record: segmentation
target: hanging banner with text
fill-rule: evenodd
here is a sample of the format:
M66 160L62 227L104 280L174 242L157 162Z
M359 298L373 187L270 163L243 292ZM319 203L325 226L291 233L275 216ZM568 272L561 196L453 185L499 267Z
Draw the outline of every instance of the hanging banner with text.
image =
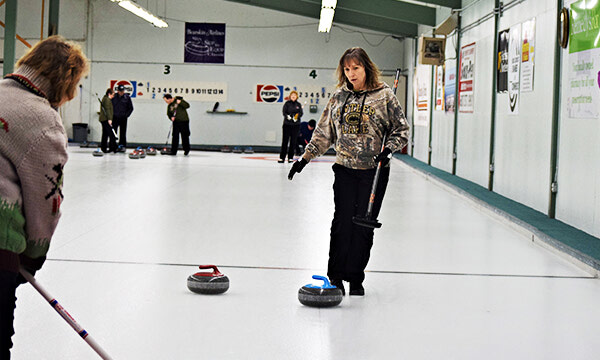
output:
M498 41L497 78L497 92L503 93L508 91L508 70L509 66L508 61L509 35L509 30L507 29L499 32L498 35Z
M133 98L140 100L150 100L155 99L162 100L163 94L170 94L173 96L180 96L184 97L186 101L221 102L227 101L227 83L223 82L197 82L175 81L161 81L163 80L146 81L110 80L109 87L116 88L117 85L124 85L126 91Z
M184 50L184 63L211 63L224 64L225 52L225 24L219 23L185 23Z
M475 43L473 43L462 47L460 55L459 92L459 112L472 113L474 110L474 88L473 83L475 75L474 73L475 69Z
M511 27L509 35L509 62L508 83L509 105L508 114L512 115L516 115L519 113L520 79L521 52L522 51L521 40L521 24L516 25Z
M600 105L600 64L600 45L597 40L600 36L600 3L582 0L571 4L568 70L569 81L568 86L567 110L571 118L598 118Z
M436 82L435 105L435 110L444 110L444 66L436 66Z
M414 99L415 101L415 107L418 111L414 115L414 126L429 126L429 104L430 98L431 76L431 69L429 65L417 65L413 85L415 93Z
M534 83L535 38L535 18L534 18L522 23L522 44L520 78L520 92L533 92Z
M445 101L445 108L446 112L454 112L455 108L455 97L456 75L456 70L455 66L450 66L446 69L445 76L445 89L444 93Z

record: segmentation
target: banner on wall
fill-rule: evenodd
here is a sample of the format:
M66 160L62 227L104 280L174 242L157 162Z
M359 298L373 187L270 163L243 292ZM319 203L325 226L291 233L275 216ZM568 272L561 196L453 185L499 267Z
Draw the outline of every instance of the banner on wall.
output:
M225 24L221 23L185 23L184 50L184 63L212 63L223 64L225 55Z
M498 41L497 78L497 92L503 93L508 91L508 72L509 64L508 59L509 37L509 30L507 29L499 32L498 35Z
M519 101L520 79L521 51L522 51L521 42L521 24L518 24L510 28L509 47L509 62L508 83L509 105L508 113L514 115L519 114Z
M430 96L429 90L431 83L431 70L429 65L417 65L414 81L414 88L415 94L414 98L416 103L415 106L417 110L414 116L414 126L429 126L429 101Z
M520 81L520 92L532 92L534 85L535 38L535 17L522 23L522 45L521 58Z
M223 102L227 100L227 83L221 82L207 82L163 81L160 80L152 81L109 80L109 86L115 90L118 85L124 85L126 93L130 94L131 97L140 100L148 100L157 99L162 100L163 94L170 94L173 96L182 96L188 101Z
M321 86L313 84L298 84L293 86L289 86L270 84L257 84L254 98L255 102L264 104L275 103L282 103L289 100L289 93L295 90L298 94L298 99L297 101L304 105L317 105L321 103L325 104L331 96L335 90L335 86ZM308 109L303 110L308 112Z
M475 66L475 43L473 43L462 47L460 57L459 90L459 112L472 113L474 110L474 88L473 86Z
M445 73L445 89L444 93L445 101L445 108L446 112L454 112L455 108L455 96L456 76L456 72L455 67L449 67Z
M599 115L600 101L599 91L600 83L600 45L597 40L600 32L600 6L598 2L592 3L588 1L582 0L571 4L568 70L569 81L568 85L569 91L567 101L567 110L571 118L592 118L597 119Z
M440 110L438 111L444 110L444 65L440 66L436 66L436 82L435 105L435 110Z

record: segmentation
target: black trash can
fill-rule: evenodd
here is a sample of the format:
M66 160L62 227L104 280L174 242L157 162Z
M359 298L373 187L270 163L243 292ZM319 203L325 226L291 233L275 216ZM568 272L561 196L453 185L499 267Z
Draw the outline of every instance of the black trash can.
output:
M86 143L87 141L87 130L88 124L84 123L74 123L72 124L73 134L73 142L78 143Z

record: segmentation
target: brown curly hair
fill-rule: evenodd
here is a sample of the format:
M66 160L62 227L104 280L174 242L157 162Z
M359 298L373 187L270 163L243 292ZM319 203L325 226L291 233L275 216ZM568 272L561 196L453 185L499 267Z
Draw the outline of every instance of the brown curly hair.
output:
M88 59L83 53L79 45L67 41L61 36L53 35L39 42L17 61L17 66L27 65L39 74L48 79L52 87L50 93L46 94L51 105L57 107L70 100L75 97L79 81L84 76L88 73L89 69Z
M344 70L345 64L352 60L353 60L364 67L365 71L365 83L366 89L376 89L380 84L379 77L381 73L376 64L373 63L365 51L359 47L354 47L346 50L340 59L336 72L338 80L337 88L346 84L348 88L352 90L353 86L345 75Z

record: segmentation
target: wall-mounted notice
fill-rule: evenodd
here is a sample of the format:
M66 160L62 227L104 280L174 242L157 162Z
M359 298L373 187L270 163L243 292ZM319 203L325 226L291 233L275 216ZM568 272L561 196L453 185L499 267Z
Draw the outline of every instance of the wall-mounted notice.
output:
M436 82L435 105L435 110L444 110L444 66L436 66Z
M174 96L181 96L188 101L221 102L227 101L227 83L223 82L201 82L171 81L154 80L150 81L137 81L137 99L142 100L146 100L157 99L162 100L163 95L168 93Z
M522 46L521 59L520 82L520 92L532 92L534 87L534 82L535 38L535 18L534 18L522 23Z
M592 118L597 119L599 115L600 101L599 91L600 83L600 45L597 40L600 35L600 3L582 0L571 4L570 19L570 28L568 70L569 81L568 85L567 110L571 118Z
M431 68L427 65L417 65L414 82L414 86L415 94L414 98L417 111L414 115L414 126L429 126L429 112L428 110L429 106L431 79Z
M446 68L445 77L445 89L444 93L445 99L445 108L446 112L454 112L455 108L455 96L456 76L456 72L455 67L451 67Z
M225 24L219 23L186 23L185 24L184 49L184 62L189 63L218 63L223 64L225 55Z
M474 89L473 85L475 65L475 43L472 43L461 48L460 62L459 85L459 112L473 113L474 109Z
M514 115L519 114L519 100L520 80L521 50L522 52L521 41L521 24L510 27L509 46L509 63L508 82L509 104L508 113Z
M498 58L497 60L498 64L497 73L497 91L502 93L507 92L508 88L508 70L509 66L508 59L509 37L509 30L507 29L499 32L498 35L498 47L497 54Z

